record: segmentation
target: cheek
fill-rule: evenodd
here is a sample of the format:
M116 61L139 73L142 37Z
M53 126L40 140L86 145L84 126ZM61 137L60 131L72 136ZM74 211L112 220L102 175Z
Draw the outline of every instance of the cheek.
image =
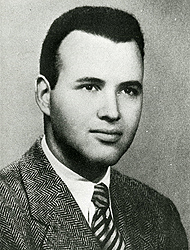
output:
M94 112L93 108L94 106L80 98L76 98L73 96L70 98L71 97L67 96L67 95L61 98L57 98L54 102L54 100L52 100L51 109L51 114L52 122L55 123L62 128L74 130L78 128L76 127L81 127L85 126L92 117L92 113Z
M142 102L141 100L136 102L130 103L132 102L127 103L123 106L122 107L121 111L122 113L122 117L127 127L136 127L138 124L140 119L142 108Z

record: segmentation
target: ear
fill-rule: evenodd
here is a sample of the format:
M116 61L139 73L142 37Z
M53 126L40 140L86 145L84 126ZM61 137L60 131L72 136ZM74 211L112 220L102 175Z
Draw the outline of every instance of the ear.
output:
M43 113L49 116L50 116L50 96L51 88L49 82L43 75L39 75L36 80L35 83L35 95L36 101L39 107Z

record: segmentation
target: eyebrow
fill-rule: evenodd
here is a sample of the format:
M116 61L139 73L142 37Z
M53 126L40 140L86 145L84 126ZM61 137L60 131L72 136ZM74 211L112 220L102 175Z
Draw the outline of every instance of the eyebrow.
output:
M130 81L122 82L121 81L120 86L126 85L131 86L137 86L141 91L143 87L142 85L143 84L138 81L134 81L132 80Z
M105 84L105 81L101 79L93 77L84 77L79 79L75 82L83 83L86 82L94 83Z

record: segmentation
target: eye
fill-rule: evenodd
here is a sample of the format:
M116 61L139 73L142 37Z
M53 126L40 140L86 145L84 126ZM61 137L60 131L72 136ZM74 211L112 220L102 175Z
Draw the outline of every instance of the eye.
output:
M117 94L120 95L129 96L131 98L136 98L142 94L142 84L138 81L128 81L121 83L121 85L119 86Z
M92 84L85 84L87 85L83 85L82 88L82 89L86 90L90 92L92 92L100 90L100 87L96 85Z
M127 94L132 97L134 97L138 96L141 92L140 90L134 87L127 87L123 89L118 93L121 94Z

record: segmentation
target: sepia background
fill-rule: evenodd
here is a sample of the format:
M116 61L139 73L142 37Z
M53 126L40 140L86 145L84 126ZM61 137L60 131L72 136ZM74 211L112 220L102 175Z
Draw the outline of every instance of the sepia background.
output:
M0 141L0 168L15 160L29 148L38 136L43 133L43 124L42 115L35 104L34 91L34 81L38 73L38 66L41 44L52 21L65 11L76 6L85 5L102 5L115 7L126 10L134 14L140 22L145 36L146 47L144 89L144 104L142 118L137 135L131 147L127 153L116 166L121 172L140 180L172 199L179 211L190 240L190 4L189 0L117 0L97 1L83 0L79 1L69 0L8 0L1 3L1 77L0 98L1 102L0 127L1 134Z

